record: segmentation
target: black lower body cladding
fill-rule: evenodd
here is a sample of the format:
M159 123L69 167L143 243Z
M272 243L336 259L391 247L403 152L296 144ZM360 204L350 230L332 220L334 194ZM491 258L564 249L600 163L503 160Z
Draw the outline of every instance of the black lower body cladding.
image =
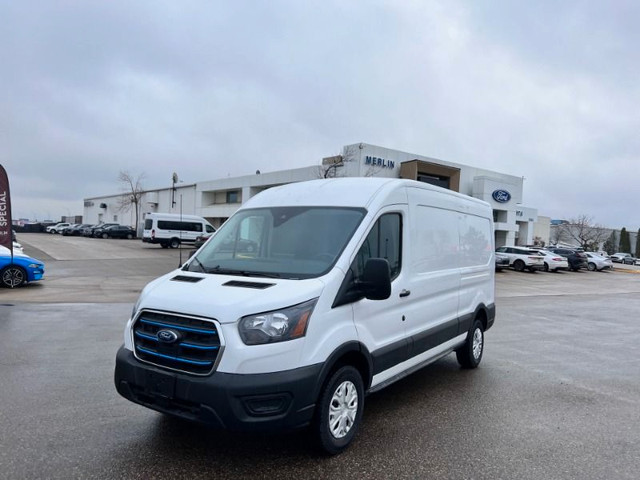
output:
M167 414L221 428L238 431L277 431L290 430L308 425L312 421L316 400L315 395L321 364L275 373L242 375L217 372L207 376L197 376L167 371L138 361L131 351L122 346L117 353L114 381L117 391L130 401Z

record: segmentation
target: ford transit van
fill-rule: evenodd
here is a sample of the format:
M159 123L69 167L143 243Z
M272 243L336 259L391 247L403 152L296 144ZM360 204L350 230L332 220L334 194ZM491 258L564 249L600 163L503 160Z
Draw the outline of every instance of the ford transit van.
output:
M215 232L215 228L207 221L201 217L193 215L187 215L164 213L149 213L145 215L142 241L146 243L159 244L164 248L177 248L183 243L193 243L197 237L207 233L211 233Z
M138 404L171 415L233 430L282 430L310 426L320 446L328 453L337 454L351 443L361 421L366 396L453 352L463 368L476 368L484 355L485 333L494 323L494 256L492 211L488 203L444 189L411 180L372 178L345 178L309 181L271 188L252 198L220 227L216 234L180 268L146 285L125 327L124 342L116 357L115 384L119 394Z

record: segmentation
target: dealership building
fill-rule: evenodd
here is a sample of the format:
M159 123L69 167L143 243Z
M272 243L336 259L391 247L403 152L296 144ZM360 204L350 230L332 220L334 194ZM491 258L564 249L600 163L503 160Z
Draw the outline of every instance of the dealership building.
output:
M540 236L537 210L523 206L523 178L493 171L363 143L344 146L341 155L324 158L320 164L296 169L268 172L257 172L252 175L202 181L190 184L174 183L166 188L145 190L138 205L139 211L138 232L144 222L144 216L149 213L178 213L199 215L209 220L217 228L246 201L263 190L280 185L322 178L349 177L382 177L411 179L432 184L484 200L492 206L495 226L495 236L496 246L533 244L534 236ZM127 199L128 193L88 198L84 200L84 222L90 223L115 222L133 226L135 222L135 210Z

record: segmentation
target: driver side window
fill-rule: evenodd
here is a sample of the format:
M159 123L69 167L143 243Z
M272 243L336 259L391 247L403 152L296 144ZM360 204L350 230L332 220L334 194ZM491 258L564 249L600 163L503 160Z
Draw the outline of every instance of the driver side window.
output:
M353 262L351 267L356 281L362 280L365 265L367 260L371 258L384 258L389 262L391 278L392 280L399 275L401 268L401 254L402 226L401 215L398 213L391 213L383 215L377 220L360 249Z

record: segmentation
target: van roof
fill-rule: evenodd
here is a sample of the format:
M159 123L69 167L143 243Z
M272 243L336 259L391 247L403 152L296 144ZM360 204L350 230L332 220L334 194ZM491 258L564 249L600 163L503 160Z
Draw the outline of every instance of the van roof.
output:
M421 182L406 179L388 178L348 177L349 178L322 179L293 183L271 188L260 193L249 200L243 207L255 208L284 205L317 206L338 206L367 208L376 197L385 197L397 190L404 187L412 187L435 192L442 193L463 199L464 201L487 205L481 200L446 189Z
M153 212L151 213L147 213L144 218L146 219L151 218L161 218L177 220L191 220L204 221L208 223L203 217L195 215L180 214L172 213L159 213Z

